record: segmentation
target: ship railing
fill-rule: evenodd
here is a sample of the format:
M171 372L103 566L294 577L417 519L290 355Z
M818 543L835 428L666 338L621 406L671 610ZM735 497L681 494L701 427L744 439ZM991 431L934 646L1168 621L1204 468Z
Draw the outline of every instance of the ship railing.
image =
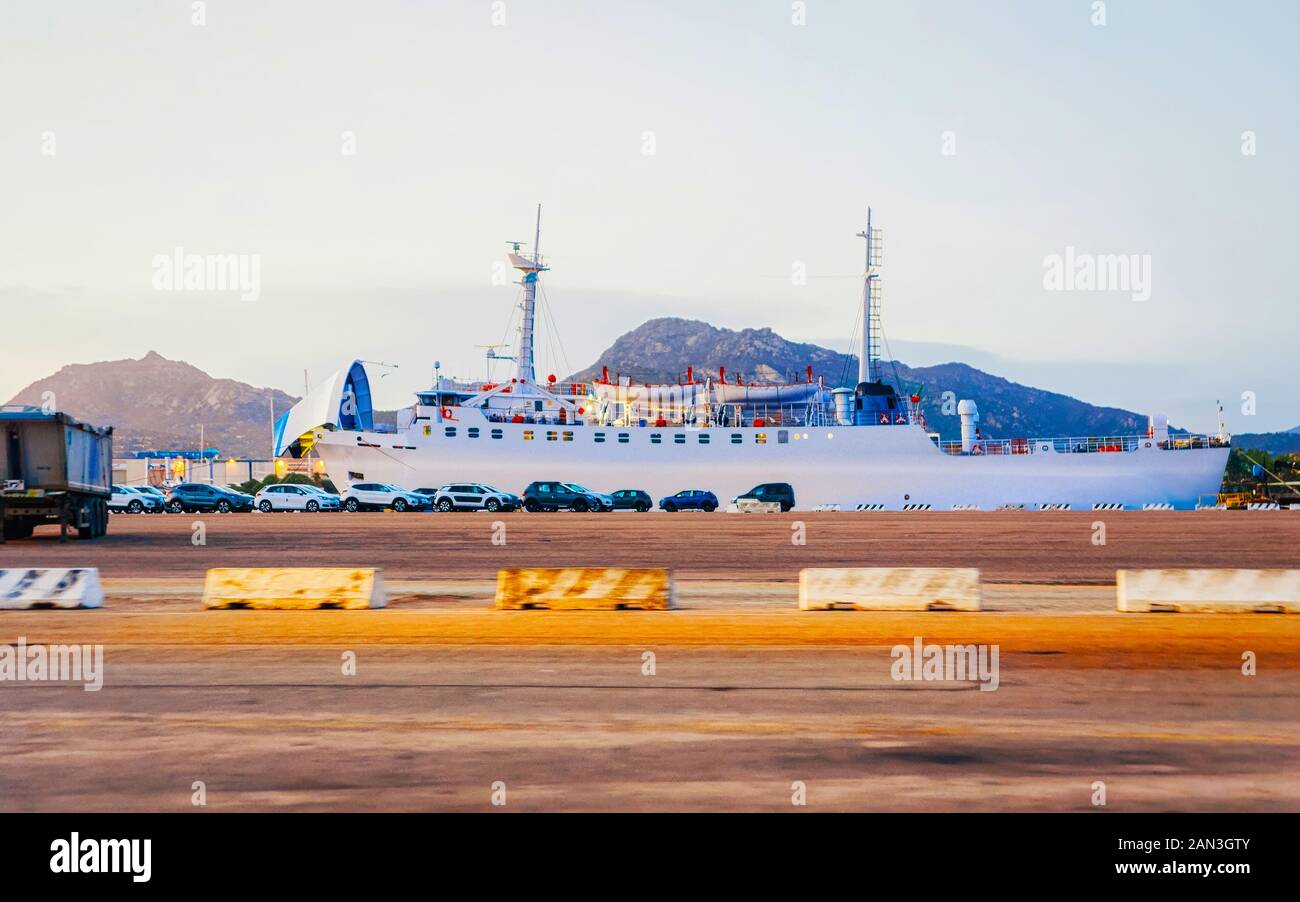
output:
M1182 434L1170 435L1168 440L1159 442L1159 447L1165 450L1182 450L1202 448L1224 448L1231 447L1231 439L1227 436Z
M1139 436L1128 436L1080 437L1060 437L1047 440L1042 439L1034 440L1035 446L1040 449L1044 443L1050 442L1057 453L1110 453L1136 451L1143 440Z
M429 390L430 392L439 391L445 393L465 394L471 396L494 389L501 385L501 381L453 379L446 377L442 377L435 388ZM589 392L589 384L584 382L538 383L553 394L566 398L586 398Z
M972 443L970 456L980 456L985 455L992 456L1030 454L1034 450L1027 439L981 439ZM940 450L954 456L960 456L964 454L963 443L959 441L954 441L945 442L941 441L936 443Z
M532 406L516 408L488 408L483 411L486 420L491 423L518 423L532 425L556 425L579 426L588 425L589 421L582 415L571 417L566 413L554 412L538 412Z
M769 427L773 428L792 427L818 427L835 425L834 405L814 403L798 403L794 404L742 404L738 416L735 404L716 405L714 423L718 428L737 427Z
M1179 450L1229 446L1229 439L1203 435L1180 434L1170 436L1167 441L1156 442L1151 437L1143 436L1061 437L1033 439L1016 438L1008 439L978 439L972 443L970 452L964 451L962 441L935 442L939 449L945 453L956 456L967 454L971 456L990 455L1020 455L1049 452L1060 453L1116 453L1129 452L1154 445L1165 450Z

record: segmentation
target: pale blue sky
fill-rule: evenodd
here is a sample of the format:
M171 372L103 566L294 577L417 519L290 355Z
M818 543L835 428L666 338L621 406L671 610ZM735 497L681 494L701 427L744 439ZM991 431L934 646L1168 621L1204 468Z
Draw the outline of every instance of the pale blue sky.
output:
M547 289L571 368L584 367L620 333L655 315L691 316L729 327L769 326L794 339L848 342L857 305L861 223L869 203L885 233L885 333L911 364L947 356L918 342L972 347L1005 363L997 372L1098 403L1169 412L1179 425L1212 430L1214 399L1223 399L1234 431L1286 428L1300 424L1300 265L1300 3L1111 0L1103 27L1092 26L1090 0L807 2L807 25L792 26L788 0L653 3L504 0L505 25L494 25L492 2L208 2L206 26L192 26L189 0L173 2L8 4L0 17L0 309L7 334L50 330L65 341L4 342L0 397L68 363L163 352L220 375L300 391L304 367L318 378L355 356L402 364L382 385L379 402L396 407L427 382L432 359L469 376L483 373L479 345L502 339L515 291L489 281L508 239L531 237L533 204L543 202ZM151 259L180 245L193 252L260 254L262 298L153 292ZM1152 255L1152 295L1044 292L1042 258L1069 246L1081 253ZM1258 395L1258 415L1240 416L1241 392ZM1257 155L1241 154L1244 130L1257 133ZM340 153L343 131L356 133L356 156ZM795 261L807 265L807 285L790 283ZM956 154L942 155L942 132L955 132ZM654 132L656 154L643 155L643 132ZM56 154L42 155L44 133L54 133ZM543 355L542 371L566 369Z

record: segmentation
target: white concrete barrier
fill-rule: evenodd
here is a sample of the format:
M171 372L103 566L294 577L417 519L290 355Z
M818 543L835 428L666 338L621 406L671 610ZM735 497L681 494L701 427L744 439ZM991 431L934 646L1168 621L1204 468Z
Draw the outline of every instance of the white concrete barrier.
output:
M836 503L825 503L816 505L812 509L813 512L837 512L841 511L841 505Z
M504 610L520 610L530 608L543 608L549 610L613 610L631 608L647 610L664 610L675 608L674 584L669 570L662 568L623 568L576 567L572 568L513 568L499 570L495 607Z
M980 511L981 509L980 505L976 504L954 504L952 507L952 511L956 512L963 511Z
M1099 502L1092 505L1092 510L1097 511L1102 511L1117 510L1122 511L1125 507L1124 503L1116 502Z
M741 513L781 513L781 504L778 502L766 502L751 498L749 499L738 499L734 504L735 511Z
M215 568L207 571L203 599L204 607L210 609L246 608L260 610L304 610L326 608L349 609L382 608L386 606L386 597L380 571L372 568L310 568Z
M1070 510L1070 503L1066 502L1056 503L1052 503L1041 503L1037 506L1039 510L1066 511Z
M1300 613L1300 570L1185 569L1117 570L1117 610L1127 612L1239 613L1264 612Z
M884 511L886 506L882 503L864 503L856 505L855 510L861 512L869 512Z
M1163 502L1161 503L1144 503L1142 506L1142 510L1146 511L1163 510L1174 510L1174 507L1172 503Z
M1281 510L1279 503L1271 502L1266 503L1262 502L1251 502L1246 505L1246 510Z
M902 510L907 512L916 511L929 511L932 509L932 505L928 503L906 503L902 506Z
M956 568L894 568L808 568L800 570L799 607L804 610L828 610L838 607L851 607L858 610L900 611L951 610L958 611L981 611L980 573L978 569Z
M103 605L104 596L97 568L48 568L20 569L0 569L0 610L15 610L35 608L98 608Z

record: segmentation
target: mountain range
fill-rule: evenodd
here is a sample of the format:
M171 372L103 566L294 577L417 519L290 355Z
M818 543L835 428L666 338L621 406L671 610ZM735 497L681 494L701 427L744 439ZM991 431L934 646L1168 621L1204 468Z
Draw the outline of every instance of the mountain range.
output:
M40 406L48 399L54 407L93 424L114 426L114 455L125 456L148 450L197 450L201 440L207 448L216 448L225 456L268 458L272 447L272 404L277 417L300 399L277 389L257 388L232 379L216 378L183 361L170 360L151 350L142 358L69 365L21 390L9 403Z
M816 345L786 340L768 328L732 330L682 318L656 318L619 337L591 366L572 375L565 381L583 381L600 377L605 369L612 380L623 374L638 382L674 382L685 377L689 366L697 378L707 373L716 378L723 366L729 382L739 375L752 382L803 380L811 365L814 379L823 378L827 386L852 385L857 379L858 357ZM949 400L974 399L979 406L982 432L989 437L1102 436L1146 431L1147 415L1117 408L1092 405L1063 394L1025 386L958 362L913 368L899 361L882 361L880 374L907 394L919 393L927 425L948 441L959 438L959 422L944 394L951 392ZM1238 434L1234 439L1235 446L1265 450L1272 454L1300 452L1299 426L1284 432Z
M183 361L171 360L153 351L141 358L69 365L21 390L9 403L42 405L48 398L55 406L89 422L115 426L115 454L122 456L149 450L196 449L203 426L203 443L224 456L266 458L270 450L273 412L278 417L299 398L277 389L254 387L232 379L214 377ZM852 385L857 377L857 357L812 344L789 341L769 329L730 330L687 319L659 317L621 336L590 366L563 381L583 381L599 377L603 370L644 382L676 382L692 367L697 378L725 368L728 382L741 375L748 382L803 380L808 367L829 386ZM1066 395L1022 385L958 362L915 368L895 360L881 363L881 375L907 394L919 394L928 426L948 440L959 437L959 423L948 401L971 398L979 405L982 432L989 437L1098 436L1143 432L1147 417L1133 411L1092 405ZM1277 453L1300 451L1300 428L1285 432L1236 435L1234 445ZM376 411L376 422L392 424L396 419L392 412Z
M769 329L730 330L682 318L659 318L648 321L617 339L591 366L569 377L572 382L597 378L607 368L611 380L622 374L642 382L676 382L692 366L697 377L710 373L716 378L722 366L729 382L741 375L748 382L805 380L808 367L829 386L852 385L857 381L858 357L815 345L789 341ZM979 405L981 431L988 437L1127 434L1146 430L1147 417L1131 411L1091 405L1065 395L1021 385L957 362L914 368L897 361L882 361L880 372L885 381L896 384L906 394L920 393L927 425L948 440L959 438L959 424L955 412L955 400L971 398Z

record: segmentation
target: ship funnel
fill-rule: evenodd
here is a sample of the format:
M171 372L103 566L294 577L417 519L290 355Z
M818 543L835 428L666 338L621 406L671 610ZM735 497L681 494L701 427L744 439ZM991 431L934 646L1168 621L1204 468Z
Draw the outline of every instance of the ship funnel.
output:
M1159 413L1149 416L1148 433L1148 437L1152 438L1157 444L1167 442L1169 438L1168 421L1167 415Z
M960 420L962 450L963 454L970 454L974 446L979 419L979 415L976 403L971 400L961 400L958 404L957 410Z
M835 418L838 425L845 426L850 426L854 424L854 389L842 387L832 390Z

